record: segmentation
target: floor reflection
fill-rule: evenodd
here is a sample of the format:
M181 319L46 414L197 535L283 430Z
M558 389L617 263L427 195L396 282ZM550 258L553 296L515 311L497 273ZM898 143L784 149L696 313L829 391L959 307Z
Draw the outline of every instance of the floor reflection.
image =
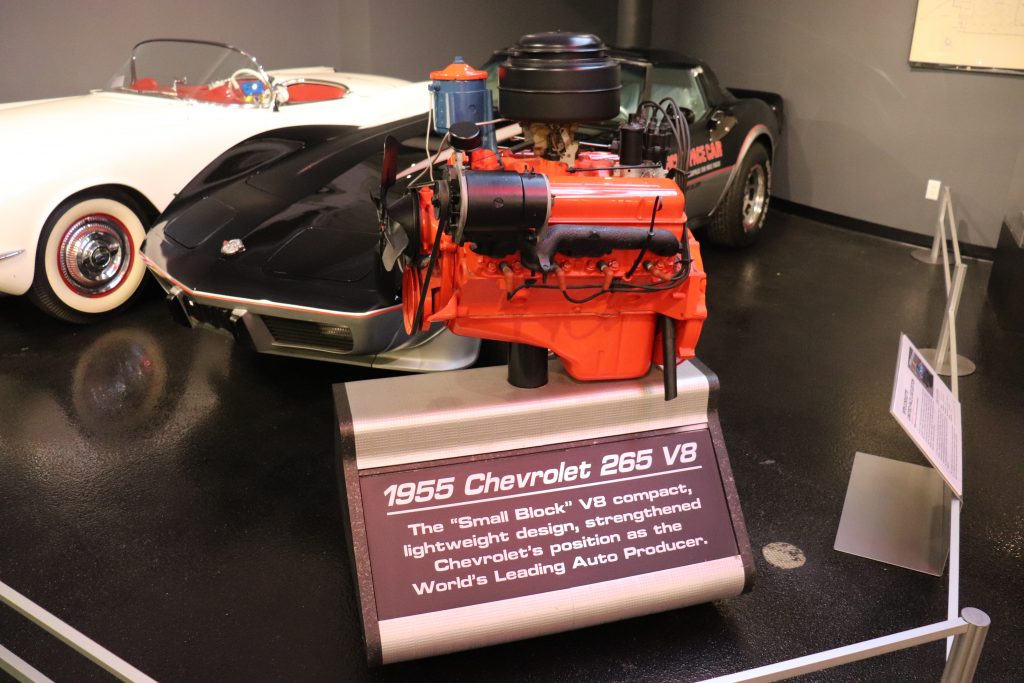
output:
M91 343L79 356L72 372L71 396L77 424L92 435L107 435L134 429L151 418L167 388L168 378L167 363L159 343L153 335L143 330L129 328L112 330Z
M0 465L9 485L18 480L18 475L57 494L101 476L117 476L142 458L148 467L175 468L179 448L216 415L230 371L231 340L212 334L197 334L168 325L124 326L122 321L113 321L106 329L62 327L48 342L56 340L61 352L35 350L37 340L30 338L15 339L16 349L0 356ZM3 342L11 341L10 329L0 333Z

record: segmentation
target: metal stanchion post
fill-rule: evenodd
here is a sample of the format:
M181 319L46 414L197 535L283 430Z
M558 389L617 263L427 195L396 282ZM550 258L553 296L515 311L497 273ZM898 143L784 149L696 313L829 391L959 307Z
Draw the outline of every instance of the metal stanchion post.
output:
M953 375L952 382L955 388L958 376L968 376L976 370L975 364L966 357L956 355L955 321L964 282L967 266L962 262L949 188L943 185L942 203L936 228L936 246L941 242L943 247L940 254L933 248L932 253L937 260L943 264L947 304L940 331L938 343L934 349L928 348L920 350L922 355L940 375ZM949 257L945 248L946 228L944 220L948 214L950 224L949 228L953 249L953 273L951 277ZM924 262L931 263L928 259L918 258Z
M947 307L944 313L938 342L935 348L928 348L920 349L922 355L932 366L935 371L943 375L952 375L952 384L956 385L956 377L969 375L976 371L976 365L969 359L956 353L955 319L966 273L966 265L961 263L954 266L954 275L947 302Z
M968 607L963 609L961 616L969 626L965 632L954 637L952 649L948 658L941 681L943 683L969 683L973 680L984 643L991 621L986 613L974 608Z
M948 575L947 618L951 620L956 618L959 610L960 547L960 524L961 502L947 487L944 494L949 497L950 521L950 536L948 558L949 568ZM953 637L947 638L946 651L947 658L949 657L954 641Z
M931 265L937 265L942 262L945 250L946 234L944 220L947 214L955 227L955 221L953 216L951 200L948 187L943 184L943 191L939 213L937 217L932 247L928 249L915 249L911 252L911 256L920 262Z

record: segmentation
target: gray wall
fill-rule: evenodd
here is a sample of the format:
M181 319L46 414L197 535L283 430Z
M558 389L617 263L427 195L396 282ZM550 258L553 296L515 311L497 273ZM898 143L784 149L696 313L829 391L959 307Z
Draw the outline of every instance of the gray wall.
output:
M609 42L615 38L617 0L519 0L515 2L497 2L493 0L450 0L443 2L416 0L339 0L341 10L340 33L340 64L349 69L396 76L413 80L426 80L431 70L444 68L457 53L477 67L494 51L507 46L526 33L557 29L596 33Z
M916 0L861 0L853 3L812 0L655 0L654 45L682 50L709 60L726 84L779 91L786 99L787 133L777 161L776 195L828 211L921 233L931 232L937 207L922 198L927 178L938 178L952 185L965 242L994 246L1003 214L1024 206L1024 78L914 70L907 64ZM457 0L442 3L419 0L268 0L255 5L245 0L80 0L0 0L0 102L76 94L101 85L122 64L134 42L151 37L194 37L231 42L254 54L269 68L318 64L420 80L459 53L476 64L523 33L554 28L595 32L610 41L615 37L616 0L521 0L515 3Z
M456 53L477 64L524 33L555 28L596 32L609 40L614 39L616 0L521 0L513 4L489 0L436 2L418 0L267 0L254 4L247 0L0 0L0 103L79 94L102 85L123 64L135 42L152 37L186 37L228 42L253 54L266 68L317 65L425 80L430 70L444 68Z
M230 43L252 54L268 68L333 64L337 61L337 30L340 9L337 0L263 0L256 4L244 0L31 0L0 0L0 103L77 94L105 85L110 76L125 62L135 42L154 37L198 38Z
M907 65L917 1L913 0L859 0L855 2L718 0L658 1L655 7L654 44L674 48L707 59L725 85L777 91L786 99L787 129L777 165L774 194L817 208L897 228L931 234L938 205L923 198L928 178L940 179L952 187L962 241L984 246L995 245L1003 214L1024 207L1024 78L912 69Z

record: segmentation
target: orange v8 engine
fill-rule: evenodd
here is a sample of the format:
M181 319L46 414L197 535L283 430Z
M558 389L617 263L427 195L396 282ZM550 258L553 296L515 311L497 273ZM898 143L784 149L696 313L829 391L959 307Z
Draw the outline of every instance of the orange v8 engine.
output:
M705 277L697 243L687 230L683 190L685 169L676 169L677 162L688 158L687 114L671 101L645 102L619 126L617 139L591 143L583 133L586 123L612 120L620 114L620 68L596 36L556 32L523 36L499 69L500 116L520 124L524 141L512 147L495 147L485 121L461 121L449 124L442 144L454 149L438 181L414 189L404 248L403 303L407 332L443 321L455 334L511 342L509 381L518 386L539 386L547 382L547 352L552 350L575 380L631 379L646 374L654 362L670 367L693 356L705 315ZM666 400L675 396L675 371L665 372ZM466 68L457 71L467 81L487 74Z

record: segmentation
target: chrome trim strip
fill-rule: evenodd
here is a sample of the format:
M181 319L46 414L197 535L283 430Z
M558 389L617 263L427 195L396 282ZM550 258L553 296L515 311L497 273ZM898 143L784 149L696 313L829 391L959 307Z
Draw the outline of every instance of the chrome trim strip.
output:
M21 250L16 250L4 253L0 253L0 261L4 261L4 260L12 258L24 253L25 249L19 249Z
M748 133L742 145L736 161L719 197L710 215L713 215L717 211L729 189L740 166L755 138L763 134L767 136L774 149L775 141L770 130L763 124L756 124Z
M368 312L353 312L339 311L281 303L264 299L260 300L215 294L192 289L171 276L167 272L155 265L151 259L142 254L142 261L161 278L169 282L180 290L201 303L208 303L219 308L234 309L238 303L254 312L259 312L259 309L278 309L327 316L346 318L370 318L402 309L400 304Z

